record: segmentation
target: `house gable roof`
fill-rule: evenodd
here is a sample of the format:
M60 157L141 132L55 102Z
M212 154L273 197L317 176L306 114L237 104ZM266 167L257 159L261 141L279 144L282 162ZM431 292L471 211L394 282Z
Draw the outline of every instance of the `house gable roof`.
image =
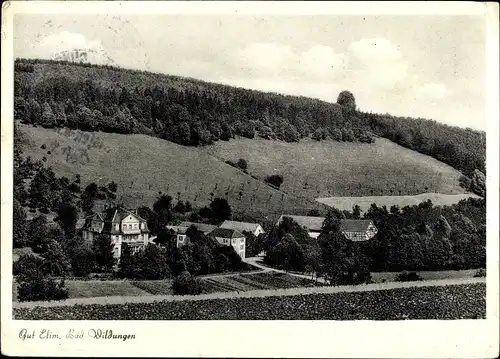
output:
M95 218L97 215L99 219L104 222L104 224L102 232L106 233L117 234L121 233L120 227L116 230L116 225L121 223L123 219L130 215L138 219L139 221L144 223L144 229L142 229L142 232L149 232L148 226L146 221L132 211L126 209L122 207L110 207L99 213L94 214L91 218Z
M371 224L373 224L371 220L361 220L343 219L341 222L341 226L340 228L342 232L366 232Z
M220 228L216 228L209 233L208 235L216 237L232 239L233 238L241 238L246 237L239 231L234 229L222 228L218 227Z
M198 223L185 221L174 227L181 228L185 228L184 231L186 231L190 226L194 226L198 229L197 230L206 234L216 228L217 228L217 226L203 223Z
M258 223L241 222L237 221L232 221L226 220L221 224L219 228L235 229L241 232L247 231L250 232L255 232L261 225Z

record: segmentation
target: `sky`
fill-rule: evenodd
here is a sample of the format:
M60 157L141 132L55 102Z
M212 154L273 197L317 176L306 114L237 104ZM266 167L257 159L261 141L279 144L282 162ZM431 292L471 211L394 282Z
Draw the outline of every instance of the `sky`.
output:
M105 54L119 66L190 77L252 89L318 98L333 103L342 90L352 91L360 110L403 116L426 118L451 125L485 130L485 25L481 16L418 16L402 15L380 16L338 15L311 16L285 15L252 16L248 15L150 15L88 15L16 14L14 20L14 56L26 58L51 58L55 52L75 48L96 49Z

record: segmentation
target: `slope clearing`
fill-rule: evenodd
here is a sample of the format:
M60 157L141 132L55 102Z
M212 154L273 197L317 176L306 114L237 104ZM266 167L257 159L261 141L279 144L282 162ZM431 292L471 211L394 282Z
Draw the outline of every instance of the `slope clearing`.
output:
M379 196L414 195L427 192L454 194L464 193L458 182L461 173L451 167L433 158L405 148L383 138L377 138L374 144L367 144L327 141L318 142L310 139L304 139L297 143L289 143L259 139L240 138L228 142L220 141L202 150L222 160L237 161L240 157L247 160L249 173L262 177L273 174L281 174L285 178L280 190L292 195L303 196L312 199L323 197Z
M266 216L272 220L281 213L306 214L310 208L324 209L329 203L349 210L355 202L367 207L372 203L379 203L382 197L387 204L401 204L398 198L406 198L411 202L420 201L418 193L431 192L459 195L465 193L458 184L459 172L433 158L407 149L385 139L378 138L374 144L347 143L328 141L318 142L306 139L292 144L279 141L237 138L228 142L220 141L214 145L198 148L181 146L161 139L144 135L126 135L63 129L48 129L21 124L20 129L26 134L28 142L24 150L25 154L37 159L46 158L46 162L57 174L69 177L81 174L83 186L91 182L105 184L112 180L119 184L118 199L130 206L152 205L161 192L170 194L176 199L188 200L198 205L207 205L212 197L226 197L236 213L263 220ZM284 181L279 191L264 184L261 179L276 173L283 175ZM237 161L240 157L248 161L248 171L254 178L226 164L225 160ZM315 201L318 197L338 197L333 200Z
M144 135L126 135L63 129L48 129L24 125L19 128L24 132L28 143L23 147L24 155L39 160L45 157L47 166L51 166L57 175L71 178L77 174L81 174L82 188L92 182L102 185L114 181L118 184L117 199L130 207L145 205L151 206L158 197L160 192L172 195L175 199L188 200L197 205L207 205L212 197L226 197L234 211L256 218L264 218L269 215L279 216L283 211L305 213L312 208L323 208L323 204L294 197L281 192L218 160L198 148L181 146L161 139Z

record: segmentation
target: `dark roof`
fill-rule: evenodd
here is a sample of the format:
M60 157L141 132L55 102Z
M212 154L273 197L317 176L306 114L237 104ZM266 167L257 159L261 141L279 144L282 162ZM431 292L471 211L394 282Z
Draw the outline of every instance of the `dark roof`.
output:
M215 228L215 229L211 231L208 235L216 237L232 239L230 238L241 238L245 237L240 231L232 229L224 228Z
M185 221L176 226L179 227L185 227L187 229L186 230L191 226L195 226L197 230L206 234L216 228L217 228L217 226L208 224L201 223L189 222Z
M232 221L226 220L221 224L220 228L235 229L240 231L241 232L245 231L254 232L261 225L258 223L252 223L246 222Z
M141 232L149 232L148 226L146 221L136 214L134 211L126 209L122 207L110 207L99 213L94 214L88 217L84 226L84 228L90 227L90 220L96 219L104 223L102 232L105 233L117 234L121 233L121 227L117 231L114 224L120 224L123 219L129 215L133 215L139 219L139 221L143 222L145 227Z
M370 220L358 220L345 219L341 220L341 228L340 226L341 231L346 232L365 232L367 231L369 226L373 222Z

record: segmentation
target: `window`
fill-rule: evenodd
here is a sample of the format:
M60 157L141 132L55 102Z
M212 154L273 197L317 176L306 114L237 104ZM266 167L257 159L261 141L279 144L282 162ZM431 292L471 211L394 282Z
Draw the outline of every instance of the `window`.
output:
M138 228L138 224L136 224L138 223L134 224L134 229L137 229Z
M243 250L244 248L244 244L241 244L240 246L240 250Z
M234 238L232 241L233 246L234 245L236 244L236 240Z
M127 225L125 224L123 224L122 228L123 226L123 230L126 230L127 229Z

